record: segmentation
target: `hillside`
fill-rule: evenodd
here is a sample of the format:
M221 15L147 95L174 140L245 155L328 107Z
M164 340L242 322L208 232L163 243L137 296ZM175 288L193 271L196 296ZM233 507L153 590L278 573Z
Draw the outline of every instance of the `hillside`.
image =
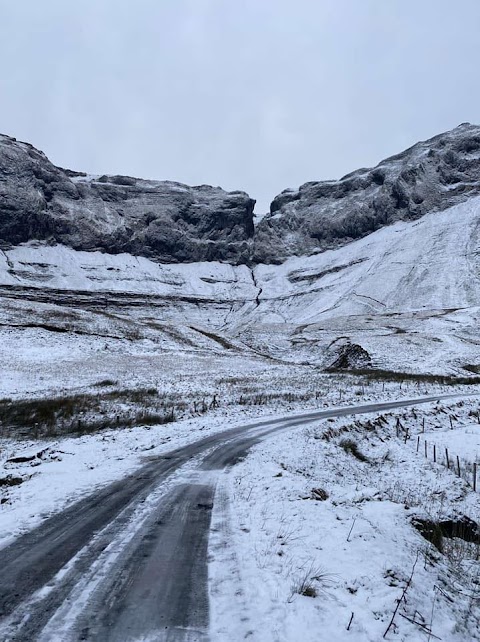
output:
M273 200L269 214L258 225L255 240L255 259L259 262L280 262L292 255L303 255L341 246L399 220L415 220L432 211L441 211L480 193L480 127L466 123L452 130L415 145L401 153L384 160L374 168L357 170L336 181L309 182L296 189L285 190Z
M350 345L363 358L342 364L346 369L361 365L399 372L469 376L480 368L478 252L479 199L478 127L463 125L381 163L376 170L361 170L337 182L310 184L275 199L271 214L253 230L253 201L243 193L228 194L216 188L197 188L114 177L89 177L56 168L35 148L3 136L0 141L0 233L4 250L0 251L0 356L4 365L4 394L53 386L58 379L88 373L86 381L108 378L125 360L147 374L150 362L162 355L174 372L180 358L215 359L214 369L241 356L249 362L307 364L323 370L335 365ZM335 232L329 233L331 249L313 248L310 236L312 220L330 225L349 220L348 209L353 203L364 213L380 204L380 196L391 190L392 182L403 185L407 207L388 209L370 232L360 225L356 239ZM252 254L267 237L273 262L251 263ZM156 229L171 240L179 233L183 242L169 246L155 243L149 235ZM144 211L155 208L155 223L145 225ZM386 178L381 186L369 180L381 171ZM420 190L424 199L414 205Z

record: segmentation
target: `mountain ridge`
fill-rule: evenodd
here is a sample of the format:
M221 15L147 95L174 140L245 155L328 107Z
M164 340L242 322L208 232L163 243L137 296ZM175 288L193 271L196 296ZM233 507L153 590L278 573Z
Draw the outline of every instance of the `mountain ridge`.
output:
M222 260L235 264L247 261L249 253L248 240L253 236L253 210L255 201L242 191L230 192L210 186L192 187L172 181L152 181L123 176L91 176L84 173L60 168L52 164L44 154L27 143L22 143L0 134L0 241L11 246L33 240L61 243L78 250L99 250L113 254L125 252L154 259L160 262L192 262L208 260Z
M375 167L358 169L337 180L308 182L296 189L287 189L273 199L268 215L262 219L256 230L254 261L260 263L280 263L292 255L307 255L339 247L397 221L417 219L432 211L442 211L480 193L480 126L463 123L456 128L415 144L402 152L381 161Z
M253 212L255 201L243 191L227 192L218 187L203 185L193 187L173 181L157 181L118 175L95 176L53 165L44 153L32 146L5 135L0 135L0 242L4 248L35 240L62 244L77 250L106 252L111 254L128 253L163 263L192 263L202 261L219 261L236 265L279 264L291 256L306 256L342 246L399 220L414 220L432 211L442 211L480 193L480 126L463 123L454 129L418 143L370 168L358 169L337 180L307 182L296 189L287 189L273 199L269 213L255 226Z

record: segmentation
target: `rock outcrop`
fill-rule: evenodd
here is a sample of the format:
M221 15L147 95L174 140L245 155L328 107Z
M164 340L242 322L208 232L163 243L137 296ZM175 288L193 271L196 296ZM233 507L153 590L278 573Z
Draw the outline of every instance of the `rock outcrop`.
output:
M255 237L254 262L279 263L293 255L313 254L323 250L338 247L396 221L416 219L431 211L442 210L480 193L480 127L466 123L450 131L420 143L395 156L388 158L372 169L360 169L336 181L309 182L296 189L285 190L273 200L269 214L258 225Z
M160 262L188 262L218 260L235 264L248 262L251 252L251 241L254 232L253 221L254 200L242 191L227 192L219 188L207 186L190 187L179 183L144 180L121 176L90 177L83 173L64 170L53 165L44 154L28 144L0 134L0 242L4 248L35 239L66 245L78 250L100 250L114 254L124 252L147 257Z
M253 211L255 201L242 191L227 192L218 187L202 186L192 187L174 182L145 180L122 176L89 176L54 166L43 153L28 144L0 134L0 247L10 247L26 241L37 240L63 244L78 250L99 250L115 254L126 252L164 263L208 261L221 261L233 264L280 263L292 255L308 255L339 247L399 220L414 220L431 211L446 209L480 193L480 127L464 124L448 132L437 136L383 161L373 169L360 169L336 181L310 182L295 190L286 190L274 199L269 213L254 230Z
M358 344L352 343L349 341L345 341L344 343L338 344L331 350L335 356L334 361L329 366L329 370L350 370L371 368L372 364L371 356L363 347ZM328 350L327 352L327 359L328 357Z

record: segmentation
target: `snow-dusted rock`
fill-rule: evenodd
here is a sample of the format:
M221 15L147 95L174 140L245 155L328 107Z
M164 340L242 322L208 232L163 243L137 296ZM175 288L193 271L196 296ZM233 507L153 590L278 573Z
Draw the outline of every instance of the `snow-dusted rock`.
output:
M345 340L339 344L336 344L332 350L330 350L334 359L330 366L332 370L338 369L339 370L362 369L371 367L372 363L371 357L368 352L360 345ZM329 352L327 349L327 356Z
M399 220L415 220L430 212L444 210L480 193L480 126L464 124L451 131L434 137L382 162L373 169L360 169L336 181L310 182L295 190L285 190L272 201L270 213L254 229L253 216L254 201L244 192L227 192L217 187L204 186L191 187L175 182L145 180L122 176L92 176L55 167L43 154L30 145L0 134L0 242L8 247L32 240L45 240L63 244L78 250L99 250L114 254L125 252L150 258L157 262L186 263L201 261L220 261L234 264L281 263L290 256L309 255L344 245Z
M285 190L272 201L270 213L258 225L255 237L255 262L280 263L290 256L310 254L330 248L334 248L366 235L384 226L400 220L414 220L432 211L446 209L480 193L480 127L466 123L452 130L420 143L395 156L388 158L372 169L360 169L347 175L338 181L309 182L294 190Z
M150 181L121 176L106 176L96 177L55 167L44 154L28 144L19 142L7 136L0 135L0 243L7 247L32 240L45 240L64 244L78 250L100 250L114 254L125 252L168 263L219 260L237 264L248 260L250 252L250 240L253 234L253 213L254 201L244 192L227 192L218 187L202 186L193 187L170 181Z

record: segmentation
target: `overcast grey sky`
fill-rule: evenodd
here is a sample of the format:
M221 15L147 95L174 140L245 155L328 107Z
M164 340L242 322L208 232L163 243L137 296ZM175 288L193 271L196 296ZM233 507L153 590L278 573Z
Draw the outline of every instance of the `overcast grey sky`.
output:
M197 184L208 183L230 189L244 189L258 200L257 212L263 213L276 193L310 180L336 178L358 167L369 166L410 145L466 121L480 123L480 0L189 0L0 0L0 131L29 142L46 152L55 164L93 173L118 173Z

